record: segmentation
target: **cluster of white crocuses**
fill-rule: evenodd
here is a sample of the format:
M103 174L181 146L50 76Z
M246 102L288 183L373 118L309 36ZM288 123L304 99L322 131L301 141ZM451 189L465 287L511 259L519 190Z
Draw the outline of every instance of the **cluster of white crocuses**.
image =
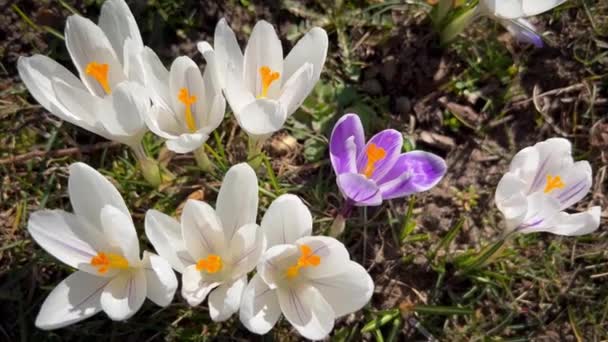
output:
M57 62L43 55L19 58L18 64L19 74L34 98L51 113L62 119L108 139L125 144L132 148L141 165L144 176L151 184L158 185L168 172L161 169L156 161L147 156L141 141L148 129L165 140L167 148L177 153L193 152L199 165L205 169L210 168L203 144L224 119L226 105L225 96L241 128L249 135L252 146L251 154L259 154L263 142L268 136L282 128L287 118L297 110L318 81L327 55L328 41L326 31L315 27L302 37L284 59L282 45L273 27L265 21L256 23L244 52L240 48L233 32L223 18L217 25L214 38L214 49L208 42L201 42L198 46L207 63L202 75L197 64L187 56L177 57L168 71L153 50L144 46L136 21L124 0L107 0L102 7L98 25L78 15L69 16L65 29L66 46L78 73L79 79Z
M332 331L335 319L361 309L371 298L374 287L372 279L363 267L351 260L345 246L333 237L311 236L313 220L310 211L297 196L286 194L272 202L262 219L260 225L256 224L258 205L258 182L254 170L247 164L237 164L227 172L217 197L215 209L205 202L190 200L185 205L180 221L155 210L148 210L145 219L145 233L159 255L145 251L141 257L137 232L124 201L112 183L95 170L82 162L70 165L68 188L74 214L58 210L44 210L33 213L29 219L28 230L35 241L52 255L77 270L54 289L44 302L36 320L36 326L43 329L56 329L81 321L103 310L113 320L126 320L140 309L146 297L159 306L166 306L171 303L178 285L174 270L182 274L181 295L192 306L199 306L206 298L212 321L225 321L238 312L241 322L253 333L264 334L271 330L282 315L307 339L322 339ZM255 268L256 273L250 281L248 276Z

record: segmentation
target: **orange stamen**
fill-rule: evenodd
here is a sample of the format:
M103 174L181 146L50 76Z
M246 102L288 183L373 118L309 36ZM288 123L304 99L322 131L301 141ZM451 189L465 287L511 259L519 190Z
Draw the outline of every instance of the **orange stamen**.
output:
M107 272L111 268L119 269L123 270L129 268L129 264L127 260L122 256L117 254L109 253L99 252L96 256L92 257L90 263L92 266L97 267L98 273L103 274Z
M367 163L363 171L363 173L367 178L371 178L375 170L375 165L380 161L386 157L386 151L382 148L372 143L367 147L366 151L367 158Z
M262 91L258 98L266 98L268 94L268 91L272 83L280 78L280 73L278 72L274 72L267 66L263 66L259 68L259 72L261 77L262 87Z
M301 255L296 264L288 268L285 275L289 278L294 278L299 274L299 270L303 267L315 267L319 265L321 260L320 256L313 254L312 250L309 246L305 245L301 245L300 248Z
M562 189L565 187L565 183L561 180L560 176L558 176L552 177L551 175L547 175L547 180L546 185L544 189L544 193L549 193L554 190L557 189Z
M222 260L220 256L212 254L209 254L206 259L200 259L196 264L196 269L200 271L204 270L209 273L215 273L221 270L223 266Z
M109 64L101 64L96 62L92 62L87 65L85 70L86 74L94 78L101 86L104 90L106 94L110 94L111 92L108 75L109 69Z
M183 103L186 107L185 114L185 118L186 124L188 128L191 132L196 132L196 123L192 113L192 109L191 106L197 101L197 97L193 95L191 97L187 88L181 88L178 94L178 100Z

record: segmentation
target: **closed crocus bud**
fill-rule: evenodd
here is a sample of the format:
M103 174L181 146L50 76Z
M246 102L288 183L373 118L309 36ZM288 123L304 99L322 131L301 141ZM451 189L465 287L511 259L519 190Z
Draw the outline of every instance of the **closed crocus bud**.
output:
M574 214L569 214L564 211L577 203L586 196L592 184L592 170L588 161L573 161L570 142L562 138L552 138L530 147L525 148L517 153L512 160L509 170L502 178L499 183L495 194L495 201L498 208L503 214L506 221L507 233L518 233L549 232L554 234L571 236L591 233L599 227L601 210L599 206L594 206L582 212Z

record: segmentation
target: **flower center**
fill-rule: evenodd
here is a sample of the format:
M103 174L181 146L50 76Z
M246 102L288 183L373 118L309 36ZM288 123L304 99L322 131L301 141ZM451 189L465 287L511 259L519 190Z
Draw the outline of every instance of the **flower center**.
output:
M128 269L129 265L128 261L122 256L117 254L109 253L99 252L96 256L92 257L90 263L93 266L97 268L98 273L103 274L107 272L111 268L122 270Z
M211 254L209 255L208 255L206 259L199 259L197 263L196 264L196 269L199 271L205 270L208 273L216 273L222 269L223 265L221 257L217 255Z
M271 68L267 66L263 66L259 68L259 72L261 77L262 87L262 91L258 98L266 98L268 93L269 88L273 82L279 79L280 77L280 73L278 72L273 72Z
M105 92L108 96L111 92L111 89L109 84L108 75L109 69L109 65L95 62L91 62L87 65L85 70L86 74L94 78L101 86Z
M544 189L544 193L549 193L554 190L557 189L562 189L565 187L565 183L561 180L560 176L555 176L547 175L547 180L546 185Z
M195 120L193 116L191 106L197 101L197 97L189 94L189 90L186 88L181 88L178 94L178 100L185 105L185 121L188 128L191 132L195 132L197 129Z
M286 274L287 278L293 278L298 276L300 269L304 267L315 267L319 265L321 260L320 256L313 254L312 250L309 246L305 245L301 245L300 248L301 255L296 264L288 268Z
M367 156L367 163L363 171L363 173L367 178L371 178L375 170L377 163L382 160L386 157L386 151L382 148L372 143L367 147L365 152Z

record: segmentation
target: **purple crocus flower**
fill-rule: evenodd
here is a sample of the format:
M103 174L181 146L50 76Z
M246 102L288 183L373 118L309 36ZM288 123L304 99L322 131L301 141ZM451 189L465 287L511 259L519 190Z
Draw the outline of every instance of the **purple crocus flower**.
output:
M403 142L402 134L393 129L386 129L376 134L366 143L362 124L360 118L355 114L346 114L338 120L333 130L330 140L330 156L332 165L337 176L337 184L346 201L345 209L341 214L345 217L352 206L378 206L385 200L404 197L416 193L428 190L437 184L442 178L447 170L445 160L434 154L422 151L416 151L401 153Z

